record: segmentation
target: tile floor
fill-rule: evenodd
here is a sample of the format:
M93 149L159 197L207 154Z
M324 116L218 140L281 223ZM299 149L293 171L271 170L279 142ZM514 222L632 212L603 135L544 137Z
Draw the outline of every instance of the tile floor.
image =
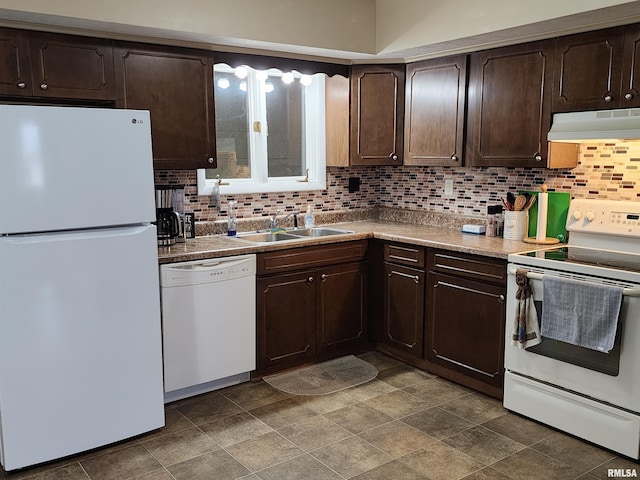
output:
M161 430L109 447L53 463L9 474L0 472L0 478L40 480L218 480L235 479L258 480L337 480L354 478L360 480L409 480L440 479L445 480L522 479L526 480L605 479L609 468L629 468L640 472L638 464L554 430L507 412L498 401L400 363L378 353L372 352L360 356L378 367L379 378L364 385L330 395L315 397L288 396L275 390L263 382L243 384L171 404L166 407L166 426Z

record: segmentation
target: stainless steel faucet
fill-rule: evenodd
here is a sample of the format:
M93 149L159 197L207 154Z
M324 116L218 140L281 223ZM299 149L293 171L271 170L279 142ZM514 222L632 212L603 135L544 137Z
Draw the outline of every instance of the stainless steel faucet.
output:
M299 213L299 211L294 211L289 213L285 216L282 218L278 220L277 217L281 212L280 210L277 210L274 215L270 218L269 227L271 229L275 229L281 223L293 215L295 216L294 219L294 226L298 227L297 226L297 216Z

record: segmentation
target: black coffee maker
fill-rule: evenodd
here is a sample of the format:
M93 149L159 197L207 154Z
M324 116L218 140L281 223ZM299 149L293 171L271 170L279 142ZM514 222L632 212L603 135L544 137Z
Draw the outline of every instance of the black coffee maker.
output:
M178 238L182 234L181 229L181 219L179 213L173 210L173 194L175 189L183 188L183 185L155 185L156 207L157 242L158 246L169 246L175 244Z

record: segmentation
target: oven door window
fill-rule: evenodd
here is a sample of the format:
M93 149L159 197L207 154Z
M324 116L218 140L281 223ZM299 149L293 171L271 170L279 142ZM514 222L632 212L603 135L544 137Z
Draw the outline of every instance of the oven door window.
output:
M540 344L526 349L527 351L585 368L598 372L612 376L618 376L619 371L622 329L622 325L619 321L614 347L609 353L604 353L552 339L543 336ZM534 304L540 320L542 317L542 301L535 301ZM621 317L625 308L624 301L621 310Z

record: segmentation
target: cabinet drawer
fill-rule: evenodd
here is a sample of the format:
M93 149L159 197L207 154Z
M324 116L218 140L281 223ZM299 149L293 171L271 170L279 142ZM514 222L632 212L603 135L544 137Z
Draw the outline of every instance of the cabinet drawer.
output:
M257 258L257 271L258 275L263 275L312 268L320 266L356 261L360 261L366 259L367 246L368 242L364 240L359 241L336 243L327 245L287 249L278 251L259 254Z
M506 285L506 261L499 259L455 252L436 250L430 253L428 260L428 270L434 271L481 281L489 282L501 285Z
M407 244L386 243L384 247L384 260L390 262L415 267L424 267L425 263L425 249L426 248Z

